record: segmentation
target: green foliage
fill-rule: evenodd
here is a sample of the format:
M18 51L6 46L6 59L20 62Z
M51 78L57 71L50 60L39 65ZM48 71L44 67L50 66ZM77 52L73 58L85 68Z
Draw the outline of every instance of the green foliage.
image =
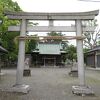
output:
M62 36L64 35L60 32L53 32L55 31L48 33L47 32L48 36Z
M18 4L17 2L13 2L12 0L0 0L0 4L1 2L0 6L2 9L2 11L6 10L13 11L21 11L21 9Z
M0 0L0 20L4 21L3 22L0 26L0 39L2 42L2 46L6 48L9 52L8 57L6 57L11 59L9 60L14 60L15 59L16 61L17 55L17 50L19 50L15 47L18 47L15 42L15 40L14 42L15 37L19 35L19 32L8 32L8 26L13 25L18 25L20 22L17 20L10 20L7 18L8 17L4 15L4 11L6 10L11 11L21 11L21 9L18 5L17 2L13 2L12 0Z
M76 47L73 45L69 45L66 50L67 54L67 59L71 60L73 63L73 60L77 60L77 58Z
M83 50L84 54L85 53L89 51L91 49L85 48Z
M36 40L30 40L28 48L29 52L30 51L34 50L36 47L36 43L37 45Z
M46 34L49 36L64 36L61 32L57 32L54 31ZM46 40L48 41L52 41L59 42L63 40L61 39L53 39L51 40Z
M30 40L26 41L26 52L31 52L36 49L36 44L37 44L36 40Z
M100 45L100 41L98 41L98 45Z

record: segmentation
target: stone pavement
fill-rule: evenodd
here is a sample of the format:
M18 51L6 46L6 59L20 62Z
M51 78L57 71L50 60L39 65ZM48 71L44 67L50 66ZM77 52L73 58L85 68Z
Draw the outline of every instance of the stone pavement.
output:
M68 75L70 69L66 68L33 68L31 69L32 73L31 77L24 77L24 82L25 84L29 84L31 88L31 92L30 90L28 94L15 93L5 92L0 91L0 100L100 100L100 71L88 70L86 70L86 84L90 86L91 86L95 93L95 95L93 96L87 96L83 97L72 94L71 90L72 85L78 85L78 78L76 77L72 77ZM12 87L15 83L16 79L16 70L12 69L8 69L10 70L3 70L1 71L5 73L5 75L0 77L0 88L8 88Z

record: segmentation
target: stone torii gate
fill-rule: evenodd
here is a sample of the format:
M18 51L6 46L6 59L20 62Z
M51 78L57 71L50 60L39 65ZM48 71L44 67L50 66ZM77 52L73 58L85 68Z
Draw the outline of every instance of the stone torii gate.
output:
M16 76L16 84L13 88L13 91L22 92L27 93L30 89L29 85L23 85L23 71L24 67L25 51L25 39L22 39L26 37L26 33L27 31L36 32L48 32L52 31L63 32L76 32L76 36L75 38L77 41L77 55L78 65L78 69L79 85L77 86L72 86L72 91L75 93L82 93L80 94L88 93L88 90L91 93L90 89L86 86L85 81L85 72L84 65L83 48L83 41L82 32L89 31L94 31L94 28L92 27L87 27L89 26L83 27L82 25L82 21L85 20L92 20L98 15L99 11L98 10L87 12L79 12L61 13L36 13L24 12L5 12L5 13L9 19L15 20L16 19L21 21L21 25L17 26L9 26L8 31L20 31L19 47L18 60ZM49 26L28 26L27 23L28 20L48 20L49 22ZM75 21L75 26L53 26L53 21L55 21L56 20L71 20ZM79 37L81 38L78 38Z

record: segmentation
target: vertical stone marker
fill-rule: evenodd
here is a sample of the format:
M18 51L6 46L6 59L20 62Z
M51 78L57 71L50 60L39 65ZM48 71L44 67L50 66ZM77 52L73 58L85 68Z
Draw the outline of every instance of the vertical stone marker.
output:
M24 67L23 76L31 76L31 71L29 67L29 58L26 58L24 63Z

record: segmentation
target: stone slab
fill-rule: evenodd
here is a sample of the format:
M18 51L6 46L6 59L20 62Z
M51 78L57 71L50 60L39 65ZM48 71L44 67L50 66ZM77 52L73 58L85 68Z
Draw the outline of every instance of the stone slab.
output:
M28 93L30 90L30 86L28 85L22 84L24 85L16 85L12 87L12 91L15 92Z
M27 94L30 90L30 86L28 85L23 84L21 85L15 85L12 87L5 89L0 89L3 91L10 92L23 93Z
M72 86L72 93L74 94L83 96L88 95L94 95L94 93L92 89L90 88L92 87L84 86L77 85L79 86Z

